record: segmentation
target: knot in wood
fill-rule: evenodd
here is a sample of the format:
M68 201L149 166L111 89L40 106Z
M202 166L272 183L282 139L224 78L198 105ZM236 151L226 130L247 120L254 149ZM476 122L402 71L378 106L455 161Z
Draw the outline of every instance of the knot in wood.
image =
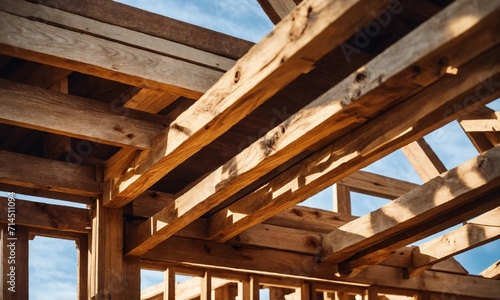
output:
M303 34L306 29L308 25L309 19L309 17L312 12L312 7L307 7L309 8L302 7L301 9L297 9L292 12L291 21L292 21L292 25L291 29L289 33L290 37L290 40L293 41L297 40Z

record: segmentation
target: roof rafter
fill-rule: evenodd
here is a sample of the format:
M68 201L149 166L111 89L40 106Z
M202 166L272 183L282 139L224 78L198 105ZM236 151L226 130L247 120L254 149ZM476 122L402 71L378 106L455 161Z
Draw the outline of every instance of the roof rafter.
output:
M464 102L464 97L474 95L474 89L482 86L477 84L486 78L497 78L500 71L500 64L494 49L483 56L462 67L462 75L444 78L415 96L372 121L355 130L348 136L339 139L326 148L314 154L270 181L260 189L243 197L238 201L214 215L210 220L211 236L219 235L218 240L225 241L242 231L272 216L283 209L288 208L304 200L339 180L344 176L377 160L415 139L421 137L454 119L459 111L470 105L482 105L494 99L500 92L498 88L492 90L493 94L486 95L486 99L473 98L476 102ZM392 128L381 136L379 128ZM459 110L454 112L448 108L456 106ZM239 216L232 212L242 212ZM455 87L451 91L448 87Z
M235 193L246 185L299 153L323 138L337 134L357 125L386 107L415 90L415 86L425 86L439 79L439 70L443 68L440 57L471 34L486 26L500 9L500 5L489 7L477 7L458 2L452 5L411 33L371 61L360 71L354 73L240 153L228 162L179 195L172 206L168 206L138 227L136 231L129 236L129 242L126 246L126 253L134 255L141 255ZM456 19L471 14L475 14L478 18L462 27L452 35L445 24L453 25ZM210 236L220 238L225 236L219 232L226 229L224 221L229 217L222 214L222 222L210 222ZM482 52L480 48L473 53L458 53L450 63L461 65ZM411 53L419 55L407 55L394 62L394 56L407 51L403 49L412 49ZM391 86L397 81L399 85L397 92L391 91ZM413 66L417 64L422 66L416 76ZM401 77L408 78L401 88ZM427 43L421 43L421 36L425 36ZM441 24L441 30L436 30L437 24ZM493 44L484 44L485 48L493 46ZM370 102L370 107L362 105Z
M111 181L105 192L106 206L119 207L129 202L192 155L221 135L298 76L311 70L315 62L341 43L353 33L353 24L362 24L368 21L369 16L362 14L363 11L380 9L384 1L359 1L345 2L309 0L296 10L294 14L279 24L271 33L255 46L205 94L194 104L177 118L167 129L152 150L142 152L129 166L130 171L119 178ZM347 17L350 22L344 22Z
M403 152L422 180L426 182L439 175L447 171L446 167L444 165L436 154L425 140L424 138L421 138L401 148Z
M500 237L500 206L466 223L461 227L414 248L412 261L413 263L411 272L413 275L418 273L445 259L482 245Z
M385 205L379 209L346 224L331 232L323 237L324 259L329 261L339 263L359 252L373 246L389 236L399 233L434 219L445 211L457 208L500 187L500 147L496 147L454 169L449 171L393 201ZM376 224L372 220L377 220Z

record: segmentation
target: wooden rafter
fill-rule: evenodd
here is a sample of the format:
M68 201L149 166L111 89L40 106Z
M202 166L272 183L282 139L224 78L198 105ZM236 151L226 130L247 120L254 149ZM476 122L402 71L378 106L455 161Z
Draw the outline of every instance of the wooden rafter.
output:
M129 243L126 250L128 254L140 255L202 215L209 209L222 202L251 181L258 179L267 171L271 170L321 139L361 122L371 115L415 89L415 85L427 85L439 79L439 72L435 71L442 68L437 62L444 51L449 51L449 47L456 44L473 32L486 25L500 7L472 7L456 3L408 35L385 52L367 64L362 72L356 72L283 123L192 187L177 198L174 206L166 208L138 227L137 231L129 237ZM451 36L446 26L442 26L443 30L435 30L437 24L453 24L458 15L478 14L476 21L468 24ZM388 94L386 90L396 79L400 85L400 77L414 77L414 64L426 65L416 78L405 80L406 88L399 88L397 92ZM229 215L223 214L222 222L211 222L211 236L221 238L220 230L224 230L224 221ZM405 56L394 64L393 57L408 47L420 55ZM457 54L453 62L460 65L474 57ZM428 42L424 44L414 41L420 41L419 35L425 36ZM371 108L360 108L365 101L370 102ZM384 78L373 82L368 78ZM350 107L358 113L353 116ZM314 136L305 134L314 132ZM278 24L276 31L281 28ZM346 91L349 96L345 99ZM279 25L286 25L285 21Z
M223 233L220 241L227 240L235 234L274 215L279 211L290 207L304 200L332 184L339 181L344 176L375 161L399 148L409 141L419 138L454 119L457 112L450 111L449 107L467 108L462 98L471 94L478 85L479 78L489 78L497 75L500 70L500 65L493 49L490 53L462 68L463 72L468 75L445 78L386 113L379 118L355 130L348 136L339 139L328 147L314 154L275 178L258 190L247 195L235 203L215 215L210 221L212 236L217 232ZM492 94L483 99L475 98L479 102L470 104L481 105L496 98L500 91L495 89ZM244 212L241 218L235 218L231 212ZM381 136L379 128L392 128ZM455 87L451 91L445 87ZM488 62L489 58L497 62ZM214 221L220 224L214 227ZM414 124L421 124L416 128Z
M482 194L486 194L499 189L500 165L500 147L496 147L477 157L413 190L379 209L346 224L323 237L324 259L338 263L343 261L357 253L378 243L390 235L394 235L434 219L444 212L460 206L475 199ZM376 224L371 220L377 220Z
M462 128L468 137L479 152L483 152L500 143L500 133L498 133L496 127L498 127L498 121L500 117L500 112L495 112L491 109L487 107L481 107L474 111L467 113L459 118L459 123Z
M168 128L152 150L142 152L129 166L130 171L116 180L112 180L105 194L108 206L122 206L129 202L190 156L222 134L298 76L311 70L315 62L342 42L352 34L352 24L356 23L363 24L368 18L359 13L370 8L375 9L381 6L378 0L362 4L360 0L347 3L311 0L297 9L293 15L276 27L274 31L253 48L230 70L198 101L178 117ZM350 18L350 25L342 21L345 17ZM309 18L313 13L316 18Z
M377 174L364 171L359 171L346 177L338 182L350 188L351 191L389 199L394 199L404 194L418 186L417 184L388 177Z
M442 236L427 242L414 249L412 261L413 273L419 272L423 269L429 268L432 264L474 248L494 240L500 238L500 207L497 208L482 215L468 222L463 226L448 233Z

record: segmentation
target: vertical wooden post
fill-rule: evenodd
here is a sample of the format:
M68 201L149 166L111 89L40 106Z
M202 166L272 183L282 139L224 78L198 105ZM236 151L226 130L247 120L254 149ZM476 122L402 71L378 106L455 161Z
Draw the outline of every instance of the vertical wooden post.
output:
M134 295L140 297L140 260L137 258L125 259L123 255L123 216L122 209L115 209L107 208L102 205L102 199L97 199L92 208L92 216L91 253L91 262L89 270L89 281L90 297L94 300L106 299L121 300L131 299Z
M368 300L378 300L378 296L379 288L376 286L370 286L367 290L367 296Z
M88 300L88 263L89 265L88 256L88 238L89 237L85 236L76 241L77 253L78 264L77 268L78 276L77 281L78 287L78 299L83 300Z
M2 268L1 269L2 275L0 276L2 281L2 299L7 300L29 300L29 275L28 271L29 245L29 233L27 227L19 226L13 226L14 231L9 231L7 225L3 225L1 229Z
M167 268L164 273L164 294L163 299L166 300L175 300L176 292L175 268Z
M211 300L212 298L212 283L211 272L207 270L208 271L205 271L204 277L200 280L202 280L201 291L200 299L203 300Z
M317 295L315 287L313 283L306 281L300 285L300 291L301 299L304 300L315 300L317 299Z
M238 284L238 291L239 299L242 300L259 300L260 298L260 285L258 277L254 276L250 276L248 281L244 281Z
M337 183L332 186L333 200L333 211L336 212L351 215L351 207L350 190L347 186L340 184Z

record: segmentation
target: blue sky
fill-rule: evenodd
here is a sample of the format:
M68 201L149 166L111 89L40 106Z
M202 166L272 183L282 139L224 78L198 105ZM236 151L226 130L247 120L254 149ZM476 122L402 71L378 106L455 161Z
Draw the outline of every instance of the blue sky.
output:
M120 2L177 19L248 40L257 42L272 29L273 25L262 11L256 0L209 0L165 0L161 1L145 0L121 0ZM30 243L30 299L38 300L45 299L57 300L76 299L76 247L75 242L38 237ZM448 169L452 168L477 155L477 151L459 128L458 123L454 122L428 135L426 139L441 159ZM401 151L397 151L370 166L366 170L392 177L417 183L422 183L418 176L404 156ZM456 257L472 274L476 274L499 259L500 241L496 241ZM352 193L353 215L363 215L385 204L388 200ZM303 203L308 205L325 209L332 209L331 190L327 189ZM144 288L161 283L164 275L160 272L142 271L142 287ZM500 100L490 106L496 110L500 110Z

